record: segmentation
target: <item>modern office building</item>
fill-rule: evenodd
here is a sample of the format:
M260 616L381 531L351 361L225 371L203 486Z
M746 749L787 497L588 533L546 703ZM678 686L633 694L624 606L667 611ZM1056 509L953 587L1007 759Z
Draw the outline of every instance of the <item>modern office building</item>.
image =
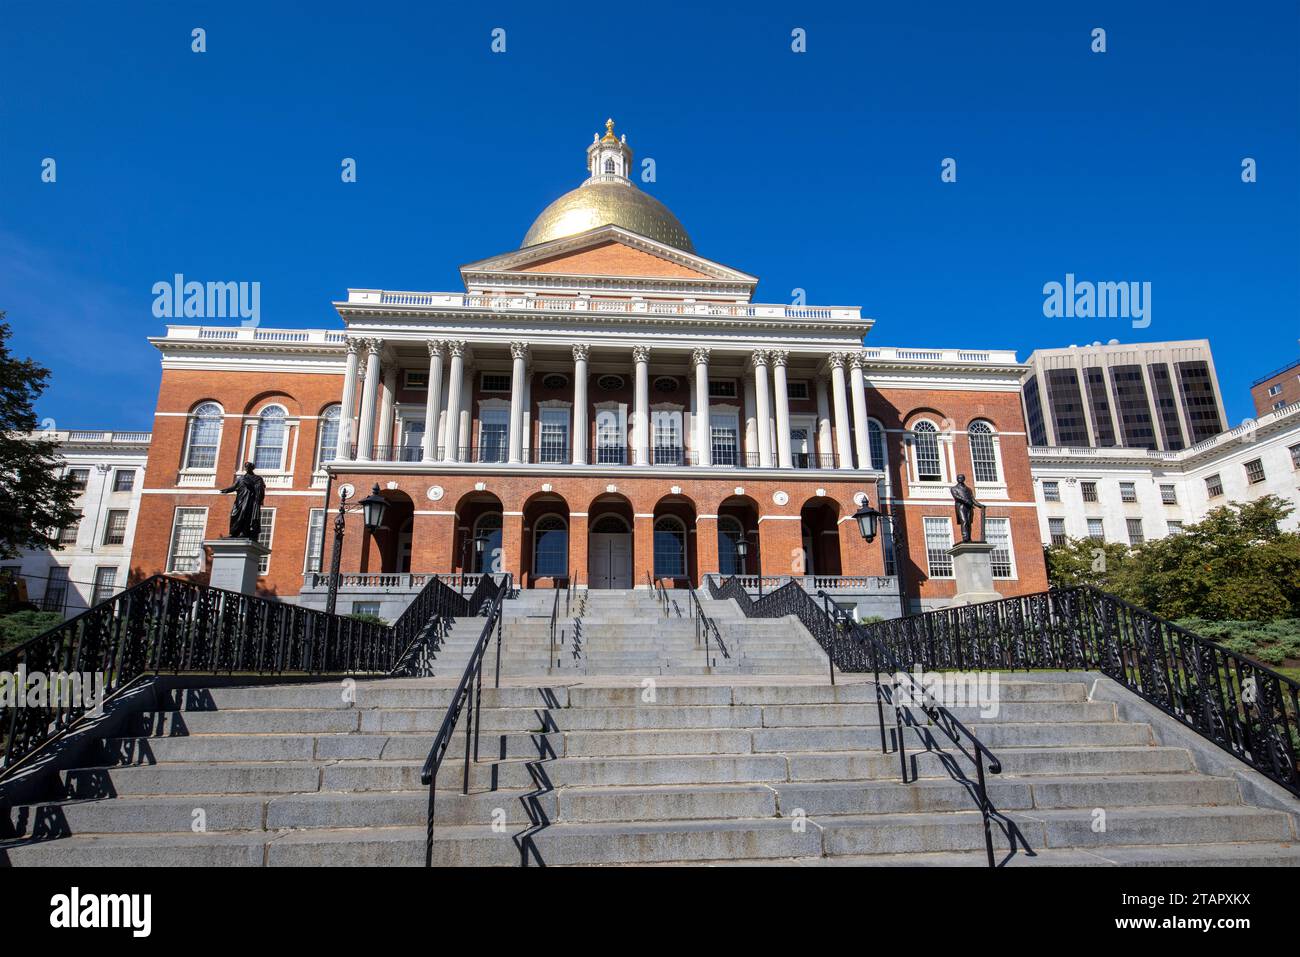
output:
M1047 446L1146 449L1176 451L1211 438L1225 430L1227 420L1208 341L1202 340L1133 344L1121 344L1113 340L1109 343L1036 350L1028 357L1023 382L1024 414L1032 446Z

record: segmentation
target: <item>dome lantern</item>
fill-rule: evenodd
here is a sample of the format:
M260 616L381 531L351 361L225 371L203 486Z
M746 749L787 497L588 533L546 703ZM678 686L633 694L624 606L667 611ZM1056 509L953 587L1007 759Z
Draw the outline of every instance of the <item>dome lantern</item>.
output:
M589 178L586 182L616 181L620 180L629 181L633 154L626 142L626 134L620 139L613 134L614 122L612 118L606 120L606 131L603 137L593 133L593 142L587 149Z

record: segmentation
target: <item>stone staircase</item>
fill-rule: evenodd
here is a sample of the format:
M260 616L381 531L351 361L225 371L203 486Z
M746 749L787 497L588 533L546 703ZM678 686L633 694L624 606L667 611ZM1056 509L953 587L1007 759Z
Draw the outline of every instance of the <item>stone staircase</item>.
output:
M670 591L670 617L663 617L660 603L649 590L586 590L576 593L567 614L561 595L556 638L556 659L550 660L550 620L556 593L551 590L524 590L505 603L501 673L507 676L548 675L649 675L828 674L827 656L796 617L750 620L741 616L733 601L701 600L707 614L716 621L730 657L724 657L714 644L707 656L703 642L697 642L689 592L682 590ZM456 619L434 663L434 674L460 677L484 625L483 619ZM574 654L574 634L580 628L579 654ZM487 661L495 668L495 645Z
M608 865L685 863L833 865L984 865L982 826L965 785L950 778L937 754L909 749L919 781L902 784L897 755L880 753L874 685L855 677L832 687L821 677L568 677L484 690L479 760L469 762L470 795L459 794L465 768L463 724L439 776L434 863L450 865ZM120 737L103 739L94 765L61 772L45 800L6 811L10 838L0 841L0 863L22 865L422 865L428 790L420 786L420 769L450 699L451 681L434 678L363 682L348 690L335 683L239 687L171 692L157 710L135 713ZM1015 824L1037 856L1016 855L1013 865L1292 865L1300 862L1291 814L1243 804L1236 780L1199 774L1187 749L1156 745L1151 725L1118 719L1114 704L1088 700L1084 683L1003 676L996 719L962 708L954 710L1004 762L1004 774L990 778L990 798Z

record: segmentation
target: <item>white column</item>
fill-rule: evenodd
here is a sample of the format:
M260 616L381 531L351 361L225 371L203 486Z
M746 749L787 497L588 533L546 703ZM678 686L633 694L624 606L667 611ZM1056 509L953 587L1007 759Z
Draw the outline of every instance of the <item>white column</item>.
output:
M759 462L757 411L757 401L754 375L747 374L744 378L743 393L745 424L744 445L745 465L751 465Z
M438 455L438 439L441 398L443 357L443 343L438 340L431 340L427 342L429 361L425 422L422 457L424 462L436 462Z
M754 371L757 412L758 454L759 466L770 469L773 465L771 445L771 421L770 390L768 380L768 363L770 359L769 353L759 350L751 354L751 361Z
M376 392L379 385L381 339L369 339L365 341L367 352L367 360L361 404L358 440L357 460L370 461L373 455Z
M634 465L649 465L649 395L648 364L650 350L648 346L641 345L633 347L633 357L635 365L635 382L632 432L634 459Z
M780 468L792 468L789 415L789 403L786 370L789 352L778 350L771 353L775 391L778 464Z
M338 460L348 460L352 458L351 445L356 434L354 427L357 383L359 367L359 353L362 345L360 339L348 338L347 343L347 354L339 420L339 430L334 458Z
M467 347L465 359L465 367L461 390L458 428L458 456L463 461L470 462L473 456L472 447L474 443L473 431L473 381L474 371L471 354Z
M450 341L446 344L450 357L449 380L443 457L446 462L455 462L459 460L459 424L461 397L464 369L465 341Z
M836 446L839 468L848 469L853 468L848 406L844 368L847 356L843 353L831 353L827 360L831 370L835 420Z
M381 397L381 406L377 436L377 445L389 447L390 459L393 455L391 447L400 444L393 439L394 411L397 369L394 365L385 368L383 378Z
M711 465L711 436L709 412L708 366L710 349L706 348L696 348L692 354L695 371L695 427L697 464L705 466Z
M525 375L528 352L527 343L513 342L510 346L512 361L512 378L508 446L508 463L515 464L522 462L523 432L523 419L525 395Z
M871 460L869 445L868 415L863 368L866 356L862 353L853 353L849 356L851 367L850 379L852 396L855 440L858 468L869 468Z
M819 458L818 467L828 467L834 453L832 441L832 430L828 390L825 376L818 375L816 381L816 395L818 422L818 430L817 451Z
M572 348L574 363L573 414L571 439L572 447L572 464L577 465L586 464L588 433L588 402L587 391L589 346L585 344L575 344Z

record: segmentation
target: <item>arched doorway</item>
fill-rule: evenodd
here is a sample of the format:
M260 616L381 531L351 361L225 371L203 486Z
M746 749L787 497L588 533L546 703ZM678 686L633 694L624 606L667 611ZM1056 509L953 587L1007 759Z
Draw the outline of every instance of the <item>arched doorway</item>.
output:
M718 510L718 545L719 573L724 576L735 575L754 575L758 573L760 540L757 502L746 496L730 496L721 503ZM747 543L746 556L742 561L737 544L743 539Z
M633 515L630 502L621 496L608 495L598 498L589 509L588 556L587 580L589 587L595 589L629 589L633 587Z
M682 495L670 495L659 500L654 509L652 561L653 577L674 585L697 581L696 540L696 511L693 501Z
M523 510L523 545L521 557L521 579L527 587L560 587L567 583L569 576L569 510L567 502L557 494L546 493L535 496L525 503Z
M801 511L801 520L805 561L804 575L838 576L842 574L838 527L840 511L838 504L833 500L826 497L818 497L807 500Z
M493 494L484 492L470 492L458 502L456 510L457 529L452 544L451 567L465 574L502 572L505 566L502 551L503 508L501 501Z
M374 530L363 571L378 571L384 573L406 573L410 571L414 509L413 500L404 492L393 489L381 490L381 495L387 502L382 526Z

